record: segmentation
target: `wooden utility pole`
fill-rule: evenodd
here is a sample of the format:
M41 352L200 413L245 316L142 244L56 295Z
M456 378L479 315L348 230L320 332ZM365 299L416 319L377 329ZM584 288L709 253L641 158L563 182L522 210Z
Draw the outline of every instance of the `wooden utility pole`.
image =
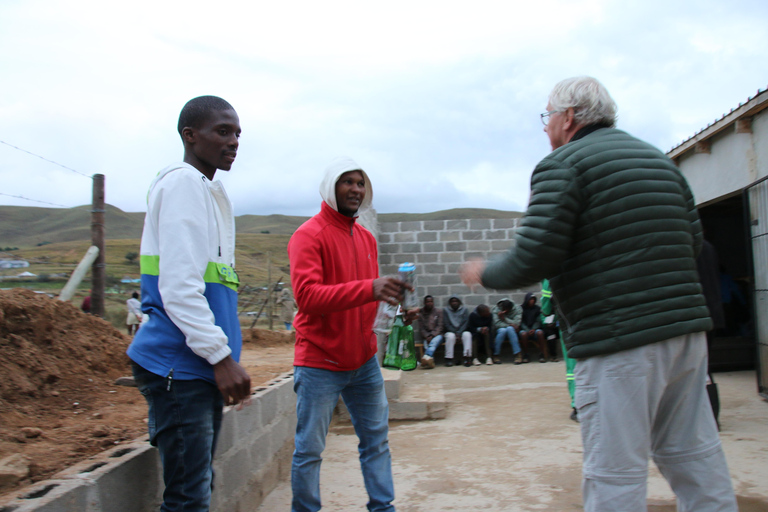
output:
M273 288L271 280L271 252L267 253L268 262L267 260L268 268L268 281L267 294L266 298L267 302L268 326L269 330L273 330L273 322L272 309L273 299L272 301Z
M93 185L91 219L91 229L92 245L99 249L98 255L91 268L91 276L92 280L91 293L91 314L101 317L103 317L105 312L104 302L105 286L105 209L105 190L104 183L105 179L103 174L95 174L93 177Z

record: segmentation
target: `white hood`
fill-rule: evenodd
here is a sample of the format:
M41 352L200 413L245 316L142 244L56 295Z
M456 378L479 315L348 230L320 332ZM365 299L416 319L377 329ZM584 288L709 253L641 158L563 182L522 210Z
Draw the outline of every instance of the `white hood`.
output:
M329 164L326 169L325 176L320 185L319 189L321 196L326 203L335 210L338 211L336 200L335 186L340 176L347 172L356 170L361 172L365 181L365 196L355 217L359 215L364 211L371 207L373 194L370 179L364 170L353 160L347 157L338 157Z

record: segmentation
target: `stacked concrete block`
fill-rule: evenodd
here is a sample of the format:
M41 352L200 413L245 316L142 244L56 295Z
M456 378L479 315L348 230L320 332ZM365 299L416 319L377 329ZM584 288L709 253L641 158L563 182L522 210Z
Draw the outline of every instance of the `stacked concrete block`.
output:
M214 463L216 478L211 507L212 512L245 512L254 510L279 482L289 477L296 421L292 374L288 373L274 380L268 385L258 389L252 398L252 404L238 411L232 408L225 410ZM159 509L163 493L162 470L157 450L149 445L147 435L131 443L121 445L75 465L55 475L52 479L40 482L0 501L0 512L142 512Z
M462 263L473 258L488 260L501 255L511 247L520 219L480 219L379 222L378 248L381 275L396 274L399 265L404 262L416 263L417 291L418 296L433 295L437 308L447 306L449 297L455 294L462 298L465 305L471 309L482 303L493 305L502 298L509 297L517 304L521 304L526 291L540 291L540 286L524 289L509 291L490 290L480 287L473 291L461 283L458 270Z
M290 465L296 421L292 374L286 374L260 389L254 394L251 405L240 410L230 409L224 416L214 467L217 479L211 506L212 511L242 512L254 510L278 482L287 478L290 473Z

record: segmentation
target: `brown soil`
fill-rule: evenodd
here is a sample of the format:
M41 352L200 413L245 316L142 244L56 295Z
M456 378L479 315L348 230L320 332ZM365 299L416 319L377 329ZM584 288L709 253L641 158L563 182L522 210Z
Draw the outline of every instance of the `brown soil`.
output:
M7 481L0 489L0 496L28 484L45 479L66 467L106 449L146 434L146 403L135 388L116 385L114 380L131 374L128 357L124 354L131 339L102 319L82 313L77 307L28 290L0 291L0 461L12 455L22 455L29 466L27 475L18 482ZM250 375L254 389L292 368L293 334L255 329L243 333L244 343L241 363Z

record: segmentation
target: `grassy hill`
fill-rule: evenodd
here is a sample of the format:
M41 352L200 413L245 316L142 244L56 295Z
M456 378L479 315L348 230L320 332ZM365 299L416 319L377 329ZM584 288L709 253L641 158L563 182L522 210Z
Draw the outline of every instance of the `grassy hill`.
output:
M30 262L30 268L14 269L0 269L0 288L21 286L58 294L90 245L90 205L67 209L28 207L0 206L0 258L22 259ZM277 215L244 215L237 218L236 264L241 283L240 294L240 307L242 311L256 311L263 302L267 283L280 281L289 282L289 264L286 249L291 235L309 217ZM120 329L125 320L125 300L139 285L119 282L124 278L137 279L140 273L138 261L127 258L131 253L138 253L145 214L141 212L126 212L107 204L105 255L109 293L106 298L107 319ZM482 209L454 209L423 214L398 213L378 214L379 222L478 218L518 218L522 213ZM91 282L87 276L73 302L77 304L88 292ZM23 280L14 278L23 271L31 272L37 276ZM245 322L250 324L252 317L243 316Z

